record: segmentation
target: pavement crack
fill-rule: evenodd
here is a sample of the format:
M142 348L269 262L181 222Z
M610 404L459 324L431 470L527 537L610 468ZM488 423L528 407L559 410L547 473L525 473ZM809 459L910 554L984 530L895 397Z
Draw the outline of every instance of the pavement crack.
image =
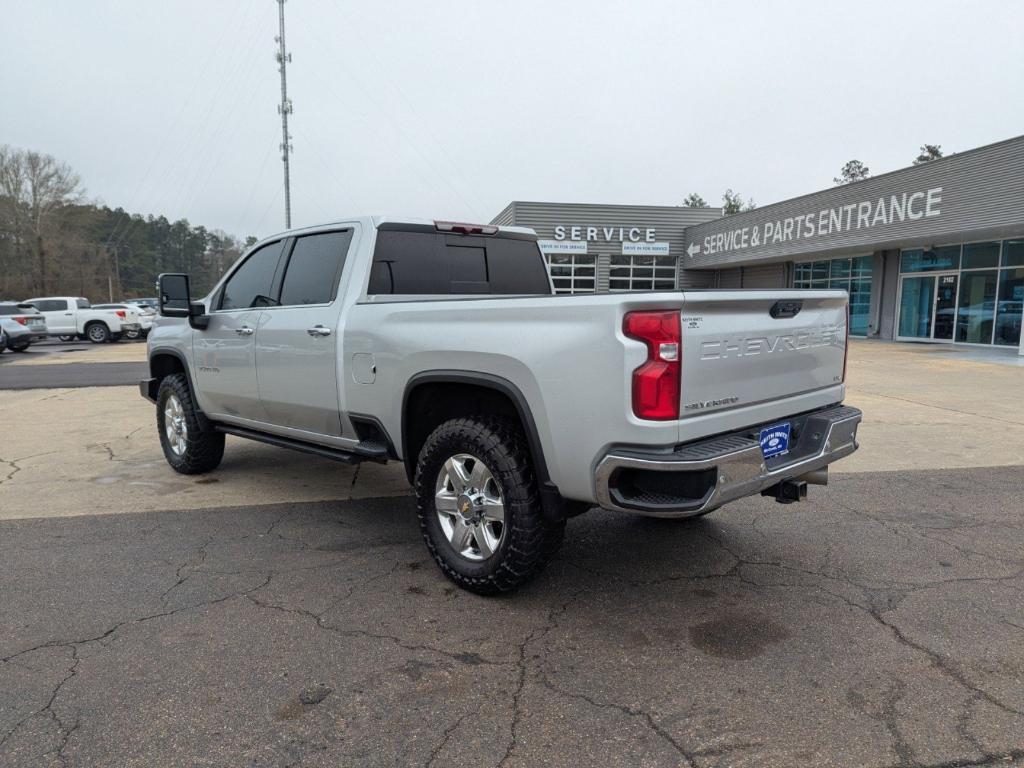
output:
M568 698L579 700L599 709L610 709L632 718L642 720L646 727L671 746L687 764L693 768L697 766L698 753L686 749L682 744L660 725L651 713L645 710L611 702L603 702L582 693L565 690L553 684L547 676L542 676L540 683L553 692Z
M15 474L21 471L21 467L17 464L18 459L13 459L9 460L0 458L0 463L8 465L11 468L4 478L0 479L0 484L11 481Z
M462 724L471 713L464 713L457 721L447 728L446 728L440 741L431 751L429 758L425 764L425 768L431 768L434 764L441 753L450 741L452 735Z

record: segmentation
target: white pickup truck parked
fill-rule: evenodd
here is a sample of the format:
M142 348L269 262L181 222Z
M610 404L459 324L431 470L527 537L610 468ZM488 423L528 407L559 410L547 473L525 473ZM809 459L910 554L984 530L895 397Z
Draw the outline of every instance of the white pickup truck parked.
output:
M141 394L156 403L156 424L166 460L179 473L203 473L219 466L227 433L348 462L400 460L415 488L420 525L427 547L444 574L462 587L485 594L513 589L537 572L561 542L566 518L595 506L623 512L678 518L705 514L732 500L761 493L786 503L804 499L808 484L826 484L828 464L855 451L860 411L843 405L848 323L845 291L735 290L555 295L533 231L520 228L360 218L278 234L252 247L205 298L193 302L186 274L160 276L160 315L149 337L150 377L140 383Z
M103 343L109 341L116 341L129 332L137 333L141 331L141 324L137 311L131 308L121 309L93 309L87 299L80 297L40 297L27 300L23 302L35 306L45 317L48 331L51 336L59 336L63 340L70 340L76 338L87 339L94 343Z

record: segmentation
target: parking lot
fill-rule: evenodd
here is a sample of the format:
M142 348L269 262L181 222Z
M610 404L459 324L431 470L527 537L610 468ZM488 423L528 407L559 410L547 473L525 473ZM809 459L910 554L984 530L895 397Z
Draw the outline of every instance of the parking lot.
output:
M1016 359L929 347L856 342L851 346L848 402L864 410L860 451L834 467L828 488L810 488L809 503L785 506L761 498L742 500L699 520L673 522L594 511L570 521L563 551L540 578L513 596L485 599L454 589L426 555L402 468L367 464L357 468L230 438L222 467L205 477L178 476L163 462L151 407L129 383L144 366L145 344L44 345L0 362L0 766L566 765L721 766L971 766L1024 764L1024 377Z

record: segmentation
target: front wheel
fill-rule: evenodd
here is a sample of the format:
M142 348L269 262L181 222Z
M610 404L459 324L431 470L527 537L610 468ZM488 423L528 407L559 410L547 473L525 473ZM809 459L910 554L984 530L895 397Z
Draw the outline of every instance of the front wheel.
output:
M451 419L438 427L427 439L417 462L415 485L421 530L432 557L448 578L462 588L484 595L511 591L538 574L561 543L566 523L549 521L543 514L530 454L520 427L510 420L493 417Z
M63 342L70 342L78 340L80 338L76 335L59 335L59 340Z
M8 347L11 351L19 353L27 351L31 343L23 343L25 344L15 345L12 344Z
M128 330L123 333L125 339L132 340L136 340L142 335L141 330L136 329L132 330Z
M203 430L186 375L174 374L166 377L161 381L157 397L157 422L161 446L167 461L174 470L183 474L199 474L211 471L217 467L222 460L226 436L209 428Z

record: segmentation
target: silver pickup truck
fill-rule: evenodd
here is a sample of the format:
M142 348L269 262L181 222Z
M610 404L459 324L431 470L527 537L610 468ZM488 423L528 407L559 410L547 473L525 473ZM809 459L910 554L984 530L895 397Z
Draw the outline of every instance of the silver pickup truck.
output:
M676 519L703 515L735 499L760 493L784 502L803 500L808 484L825 484L828 464L855 451L860 411L843 405L848 325L846 292L729 290L555 295L534 233L530 229L365 217L283 233L256 244L230 269L208 296L193 301L187 275L165 274L158 279L160 315L148 339L150 377L140 383L141 393L155 403L159 437L168 462L178 473L206 473L218 467L229 434L347 462L402 461L417 498L419 522L428 549L444 573L461 587L484 594L511 590L538 572L561 542L567 518L593 507Z

